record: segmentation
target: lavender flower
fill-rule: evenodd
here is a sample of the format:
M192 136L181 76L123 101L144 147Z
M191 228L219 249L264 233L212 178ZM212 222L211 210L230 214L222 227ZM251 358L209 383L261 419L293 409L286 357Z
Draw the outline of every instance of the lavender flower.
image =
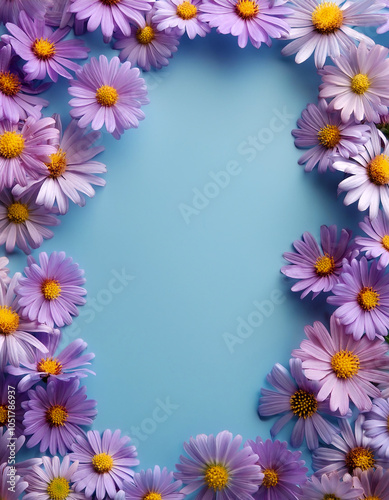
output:
M368 237L364 237L358 236L355 238L355 242L366 254L367 259L374 259L379 258L377 268L380 270L388 266L389 262L389 222L383 212L379 211L378 216L374 219L370 219L369 217L365 217L363 222L359 224L360 227Z
M181 481L175 481L172 472L168 472L165 467L161 470L159 466L155 466L153 470L151 469L134 474L133 482L124 482L124 500L146 500L144 499L155 500L181 500L185 498L184 494L178 491L182 485Z
M323 474L320 479L313 475L302 488L302 493L298 500L322 500L324 499L329 500L333 499L344 500L360 500L363 491L361 487L359 487L356 478L348 481L342 481L340 475L336 472L329 474Z
M0 465L0 495L2 500L19 500L22 494L26 489L29 484L25 481L18 475L13 476L13 472L6 462ZM15 485L10 486L9 482L11 477L15 481Z
M22 407L22 403L27 400L27 394L16 393L16 388L19 381L17 377L0 372L0 427L5 432L6 429L11 430L13 436L19 437L19 436L23 435L24 427L22 423L24 415L24 411ZM12 400L12 409L9 408L10 396Z
M154 20L157 25L157 29L161 31L173 29L178 32L179 35L183 35L186 32L189 38L193 39L198 35L203 37L210 32L210 27L206 22L202 21L199 15L199 8L203 5L202 0L158 0L155 4L155 11Z
M388 427L389 411L389 399L378 398L373 400L373 405L371 411L366 414L366 419L364 423L364 427L366 436L371 439L370 444L373 449L376 450L378 455L389 458L389 431Z
M357 476L360 482L360 485L363 489L364 499L369 500L369 499L374 500L389 500L389 471L385 471L382 467L378 467L375 469L372 468L365 471L357 471Z

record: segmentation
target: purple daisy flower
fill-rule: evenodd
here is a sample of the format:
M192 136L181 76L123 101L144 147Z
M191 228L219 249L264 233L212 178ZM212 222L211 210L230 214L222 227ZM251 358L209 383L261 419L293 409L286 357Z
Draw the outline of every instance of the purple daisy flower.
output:
M138 24L136 31L131 33L130 38L119 34L118 39L114 45L114 48L120 50L120 61L128 60L133 65L135 65L148 72L152 67L158 69L168 65L168 60L177 50L179 43L180 36L174 30L166 31L161 31L157 29L157 25L153 18L155 13L155 9L147 13L142 23Z
M22 11L30 12L34 18L43 18L45 11L44 6L42 0L2 0L0 3L0 22L6 23L8 22L17 23L21 12Z
M178 491L182 484L181 481L175 481L173 477L173 473L164 468L161 470L159 466L155 466L153 470L151 469L134 474L133 481L132 483L126 482L124 484L125 499L128 500L145 500L143 499L156 500L160 499L167 500L181 500L185 498L185 494L178 492Z
M238 43L241 48L245 48L249 39L254 47L259 48L263 42L270 47L272 38L279 38L288 36L290 28L288 22L283 18L292 11L282 5L276 5L272 6L270 0L209 0L203 2L200 7L201 14L199 20L208 22L211 27L216 27L218 33L227 34L231 34L238 37Z
M26 74L26 80L42 80L48 75L51 80L55 82L58 80L58 75L68 79L73 77L65 68L75 71L80 67L73 59L87 59L90 48L85 47L83 40L74 39L62 41L65 36L70 32L70 27L53 31L50 27L45 25L44 19L30 18L24 11L20 13L19 26L8 22L6 26L11 35L3 35L1 39L11 44L15 52L23 59L28 62L22 67Z
M321 500L325 499L350 500L359 500L364 491L360 488L356 482L356 477L349 481L342 480L337 472L334 472L328 475L323 474L320 479L314 476L313 475L302 488L301 496L299 496L299 500Z
M71 316L78 316L77 305L84 305L86 301L83 297L86 293L85 289L80 286L85 283L84 272L71 258L66 258L65 252L52 252L49 257L44 251L39 256L39 265L32 257L28 257L28 265L24 271L27 276L21 278L17 292L19 296L19 303L23 310L23 314L33 320L37 320L50 326L56 325L60 327L71 324L72 320Z
M321 447L313 452L312 463L317 476L337 471L340 476L348 473L352 475L356 473L357 469L364 471L380 466L388 468L389 464L388 460L377 457L374 451L371 447L371 440L367 437L363 431L364 415L360 414L355 422L355 430L353 432L349 422L345 418L340 421L341 434L336 436L332 443L332 448L325 447Z
M70 456L71 460L79 462L79 467L74 476L75 488L77 492L85 490L85 496L90 497L93 493L98 500L103 500L106 494L109 498L114 498L117 491L123 487L123 481L131 481L134 474L132 468L140 463L136 458L137 454L135 446L129 446L131 439L127 436L120 437L121 431L117 430L112 433L110 429L104 431L102 438L97 431L88 431L86 440L83 436L77 436L76 441L72 446L73 453Z
M58 454L65 455L71 448L76 436L85 433L80 426L90 426L97 413L96 406L97 402L93 400L87 400L86 390L85 386L80 387L80 382L77 378L70 381L63 381L54 379L47 384L46 388L38 386L33 390L28 391L29 400L23 403L25 413L23 422L26 436L32 435L26 444L29 449L40 443L40 451L44 453L48 448L52 455Z
M367 259L374 259L379 258L378 265L377 264L378 269L383 269L388 266L389 262L389 221L384 215L382 211L379 211L378 216L374 219L370 219L369 217L365 217L364 221L359 224L360 228L366 233L368 237L363 237L357 236L355 239L355 244L361 247L361 251L366 252Z
M19 197L13 196L10 190L4 189L0 194L0 245L5 244L6 252L14 252L15 245L27 254L31 253L30 248L34 249L39 248L42 244L44 239L51 239L55 234L45 226L56 226L60 223L59 219L43 206L37 205L36 200L36 191L31 191L26 194Z
M174 473L175 478L181 480L187 485L180 491L186 495L192 493L201 488L196 498L210 500L214 499L225 500L232 498L238 498L242 500L252 500L263 477L261 469L257 464L258 457L248 445L241 450L242 437L238 435L234 437L229 431L223 431L215 436L202 434L190 439L189 443L184 443L184 448L189 457L180 455L180 463L176 465L178 472Z
M105 41L109 42L116 28L125 35L129 36L131 32L130 23L140 24L142 21L143 13L150 10L154 0L74 0L69 8L70 12L75 13L78 20L88 20L87 25L87 29L91 32L96 30L100 25Z
M301 359L291 359L289 362L291 375L283 366L277 363L267 377L267 380L277 391L262 388L258 411L261 417L279 415L280 417L270 430L272 437L276 436L285 425L293 418L297 419L290 440L292 446L296 448L301 447L304 437L308 447L311 451L319 446L318 436L326 443L330 444L333 437L338 431L336 427L323 418L322 414L331 414L328 401L320 402L316 398L319 388L318 384L309 380L304 376Z
M41 117L41 108L48 106L48 101L34 95L45 89L44 84L34 89L32 86L27 84L21 74L13 64L12 46L8 44L0 49L0 120L6 119L13 123L17 123L21 120L26 120L30 115L37 120Z
M33 360L34 348L47 352L46 348L32 333L44 332L51 333L52 329L46 325L40 324L27 320L21 315L20 306L18 298L15 294L15 289L21 276L20 272L15 274L6 288L0 287L0 370L4 371L7 362L17 367L22 359Z
M7 430L3 433L3 427L0 427L0 464L8 462L10 455L10 444L14 445L15 449L15 454L16 456L21 449L25 441L25 436L16 437ZM34 465L39 465L43 462L41 458L32 458L15 464L17 474L21 476L25 476Z
M28 484L26 494L23 498L27 500L84 500L85 496L74 491L72 483L74 475L78 467L78 463L74 463L70 464L70 460L69 455L66 455L61 462L58 456L52 458L46 457L42 457L43 465L44 469L38 466L33 466L30 472L26 477Z
M344 326L346 333L352 334L354 339L359 340L365 333L371 341L377 336L386 336L389 328L389 277L384 270L379 270L377 261L372 261L369 268L367 259L363 256L360 261L352 260L350 264L344 263L340 281L332 290L333 296L328 297L327 301L331 304L340 306L335 310L335 315Z
M360 481L360 485L363 489L364 494L363 499L370 500L389 500L389 471L385 471L382 467L378 467L375 469L369 469L365 471L361 472L357 471L357 475Z
M367 437L371 438L370 446L377 451L377 455L389 458L389 431L388 427L389 415L389 399L378 398L378 399L373 400L373 405L371 411L365 415L366 419L364 425L365 432Z
M14 474L10 467L6 463L0 464L0 498L3 500L19 500L22 494L26 489L29 484L18 475L14 476ZM11 477L13 482L15 480L15 485L10 486Z
M346 123L352 116L357 121L365 120L372 122L378 121L381 114L387 114L389 102L389 90L385 83L389 77L389 61L387 57L389 50L381 45L374 45L370 50L362 41L358 47L351 46L347 54L338 56L334 60L335 66L328 65L319 71L323 82L320 86L319 97L332 99L329 105L329 111L340 110L342 120Z
M339 184L339 192L347 191L343 204L347 206L358 200L358 209L363 212L369 208L369 215L372 219L378 216L380 204L381 203L386 216L389 217L389 144L384 135L372 126L370 139L365 145L365 150L360 154L350 159L340 159L334 162L333 167L337 170L350 174Z
M13 193L20 194L33 190L36 194L36 204L44 205L47 210L52 210L56 203L60 214L65 214L69 208L69 199L81 207L85 205L85 195L92 198L96 193L91 185L104 186L105 180L94 174L106 173L106 166L102 163L91 160L97 155L104 150L104 146L92 146L102 135L98 132L92 132L80 131L76 121L72 120L62 136L62 123L59 115L54 115L55 125L60 132L60 142L50 141L50 143L56 146L56 152L49 156L49 161L45 163L45 168L38 173L36 179L29 182L25 188L18 186L14 188Z
M342 268L345 259L349 260L357 255L353 246L349 246L352 232L346 229L342 229L338 243L337 240L337 229L336 225L328 226L322 225L320 229L320 237L321 249L315 239L309 232L305 232L302 237L303 241L297 240L292 244L297 252L287 252L282 255L291 264L282 267L281 272L287 276L299 280L296 284L292 286L291 290L298 292L302 291L301 298L305 297L312 291L314 299L321 291L328 292L338 283Z
M84 128L91 123L92 129L98 130L104 126L118 140L125 129L137 128L140 120L144 120L145 114L140 110L141 106L148 103L146 86L144 81L140 76L139 68L132 68L130 62L126 62L121 65L118 57L113 57L109 63L105 56L101 55L98 59L92 58L90 63L85 64L82 69L76 72L77 80L70 80L69 94L75 97L68 103L74 108L69 112L73 118L80 118L78 123L79 127Z
M307 479L306 474L308 471L303 460L300 460L301 452L299 451L292 452L288 450L286 442L281 442L277 440L273 442L269 439L264 442L260 437L256 437L256 441L249 440L245 443L245 447L247 447L257 454L258 458L257 464L261 467L263 478L260 482L258 491L253 496L255 500L293 500L297 499L300 492L300 486L305 483Z
M24 431L24 427L22 423L24 415L24 410L21 403L27 400L27 393L22 394L18 392L16 394L16 390L19 380L16 376L0 373L0 427L5 433L5 429L11 430L13 435L17 437L21 436ZM10 393L14 398L12 399L13 403L10 408L9 402Z
M339 409L341 415L346 415L349 410L349 403L350 399L361 412L368 411L373 407L370 397L375 398L380 397L381 393L375 384L389 382L389 373L385 370L389 369L389 359L386 355L389 346L381 339L369 340L366 336L356 341L352 336L345 333L344 328L338 321L333 314L330 321L331 335L321 322L315 322L313 326L306 326L305 331L308 339L301 342L300 349L292 350L292 356L299 358L303 361L302 367L307 378L314 381L318 381L321 388L316 396L318 401L323 401L330 396L330 409L334 412Z
M355 41L363 41L370 46L374 46L374 41L353 28L357 26L376 26L384 22L385 18L383 14L379 12L383 5L370 0L358 0L351 2L344 0L325 1L321 0L291 0L292 8L292 15L287 19L292 28L288 39L295 39L282 50L283 55L287 56L297 53L296 62L301 63L308 59L314 53L316 68L322 68L328 56L335 58L348 49L355 46Z
M206 22L202 21L199 15L199 11L202 5L203 5L202 0L157 0L155 4L155 11L154 20L157 25L157 29L161 31L172 29L172 28L177 31L179 35L183 35L185 31L190 39L194 39L198 35L203 37L210 32L210 27Z
M10 281L9 273L9 269L6 267L9 263L9 259L6 257L0 257L0 284L3 286L7 285Z
M33 385L42 380L46 381L55 379L67 381L75 377L79 378L83 378L90 374L96 374L83 366L90 365L90 361L96 356L93 353L83 354L88 345L81 339L76 339L67 346L59 353L55 354L59 345L61 338L60 332L46 335L47 339L46 345L48 352L44 353L37 349L34 356L34 362L23 361L17 368L12 366L8 368L8 372L22 377L18 384L18 390L22 392L30 389Z
M295 147L308 149L298 161L300 165L306 164L305 171L310 173L317 164L319 173L323 173L328 169L333 170L332 165L335 159L340 156L345 158L349 158L363 152L363 145L366 143L370 136L371 129L369 125L361 124L356 124L354 120L350 119L345 123L342 122L339 112L335 113L328 112L328 104L324 99L320 99L318 105L312 104L308 104L307 108L302 112L302 117L297 122L298 129L293 130L292 134L295 138Z
M38 171L44 168L44 163L50 154L55 153L56 147L47 143L50 140L58 140L59 132L54 126L55 122L52 118L43 118L39 120L29 117L24 123L14 124L6 120L0 121L0 192L5 187L13 188L15 182L24 187L27 183L27 176L35 180Z

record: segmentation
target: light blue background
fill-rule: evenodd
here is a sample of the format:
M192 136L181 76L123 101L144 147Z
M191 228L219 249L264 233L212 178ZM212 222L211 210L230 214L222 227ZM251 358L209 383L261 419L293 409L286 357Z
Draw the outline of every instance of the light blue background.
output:
M281 275L282 255L307 230L318 236L321 223L355 229L362 216L354 206L345 208L336 193L341 174L306 174L296 162L302 152L295 150L291 133L297 118L308 102L316 102L319 80L312 61L299 66L290 58L281 57L282 42L275 42L273 47L239 49L234 38L213 33L203 39L184 39L168 68L148 74L150 104L144 108L147 117L137 130L128 130L119 142L105 133L102 142L107 150L98 158L108 165L107 185L83 208L73 206L55 231L55 237L42 245L41 251L63 250L85 269L89 301L71 327L64 330L64 344L81 336L97 356L92 366L98 375L87 378L88 396L99 401L94 429L118 428L131 436L134 426L149 430L137 442L141 469L157 464L173 469L182 451L182 443L198 433L215 433L227 429L245 439L268 438L273 419L261 422L256 413L259 394L266 375L277 361L286 364L292 351L304 338L303 327L316 320L328 321L331 310L322 298L301 301L290 289L292 282ZM239 162L239 172L187 225L179 209L180 204L192 204L194 188L202 191L211 180L209 173L224 170L230 161ZM281 291L285 299L231 354L222 335L227 332L236 336L239 316L245 320L254 309L253 301L267 301L275 289ZM248 154L238 154L239 145L258 133L274 124L275 110L284 111L293 116L250 163ZM46 93L52 103L44 115L59 112L68 123L67 82L62 81ZM124 271L133 278L117 293L106 292L115 273ZM94 54L111 54L97 33L84 37ZM156 407L167 398L176 406L163 422L153 424L150 419L165 417ZM12 271L22 270L27 261L23 253L10 255ZM290 426L279 438L289 438ZM94 310L90 301L94 299L99 311ZM309 463L311 456L303 450Z

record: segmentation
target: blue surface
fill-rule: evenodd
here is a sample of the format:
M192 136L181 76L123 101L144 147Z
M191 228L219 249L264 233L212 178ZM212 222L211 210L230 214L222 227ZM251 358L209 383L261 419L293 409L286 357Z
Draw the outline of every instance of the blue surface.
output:
M276 362L287 363L291 352L304 337L303 326L317 320L328 321L330 310L323 299L301 301L290 289L292 282L281 276L282 255L305 230L318 236L321 224L355 228L363 216L353 207L345 207L335 193L341 174L306 174L297 162L301 152L295 150L291 133L297 118L308 102L316 102L319 81L312 60L298 67L292 58L281 57L282 41L270 48L240 50L234 38L212 33L204 39L184 40L168 68L146 75L151 103L145 108L146 119L137 130L129 130L119 142L104 133L103 142L107 150L98 158L108 165L107 185L83 208L73 206L55 230L55 238L45 242L39 251L63 250L85 269L89 301L71 327L64 330L64 343L81 336L96 355L93 368L98 375L87 378L88 396L98 400L98 416L93 427L99 430L119 428L136 439L142 469L158 464L173 469L182 451L182 443L198 433L215 433L226 429L252 439L259 435L267 439L274 419L261 422L256 413L258 397L266 375ZM62 81L47 93L52 103L45 115L60 111L68 123L67 82ZM243 320L260 321L254 301L267 308L261 324L238 335L238 326ZM102 51L112 55L96 33L85 37L95 56ZM16 253L10 257L12 271L23 270L27 257ZM257 150L248 147L249 136L258 138ZM222 171L218 180L224 187L216 188L212 176ZM229 347L224 334L241 341ZM279 438L288 438L290 426ZM206 192L210 199L197 195ZM128 278L117 279L124 272Z

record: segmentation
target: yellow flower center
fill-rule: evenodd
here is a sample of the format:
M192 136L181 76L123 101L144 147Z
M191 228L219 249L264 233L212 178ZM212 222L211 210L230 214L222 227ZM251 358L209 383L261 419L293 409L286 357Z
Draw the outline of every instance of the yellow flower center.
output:
M50 500L65 500L68 496L70 492L70 488L69 483L65 478L61 477L57 477L50 481L47 487L47 494Z
M20 156L24 149L24 140L23 135L13 131L7 131L0 135L0 156L7 159L12 159Z
M66 422L68 417L68 413L65 407L61 405L53 405L47 410L46 415L46 419L49 424L53 427L60 427L64 426Z
M211 465L206 469L204 478L207 485L215 491L221 490L225 488L229 481L229 477L227 469L222 465Z
M389 235L384 235L381 242L383 247L385 248L385 250L389 251Z
M27 205L28 204L23 204L19 202L15 202L8 206L7 212L7 216L10 222L14 223L15 224L20 224L24 223L28 220L29 216L29 211Z
M352 449L347 453L345 461L350 473L352 473L354 469L359 468L363 471L365 471L375 466L375 462L374 455L370 449L362 447L357 447Z
M37 371L47 373L53 375L58 375L62 373L62 367L61 363L55 358L49 357L47 358L42 358L37 364Z
M371 182L379 186L381 185L385 185L389 183L389 156L382 154L377 156L368 164L367 168L367 172Z
M50 163L45 163L50 173L50 178L57 178L64 174L66 170L67 165L66 156L66 152L59 148L57 152L49 155Z
M114 106L117 102L119 97L117 90L113 87L106 85L102 85L96 92L96 99L98 103L102 106L106 107L110 107Z
M20 91L21 85L19 78L15 74L8 72L0 72L0 92L5 95L12 97L16 95Z
M8 406L6 405L0 405L0 426L3 426L7 424L8 422Z
M312 14L312 22L315 29L320 33L324 35L333 33L341 27L343 23L343 14L341 9L334 2L330 2L324 1L318 5L315 9Z
M302 390L298 390L291 396L290 401L290 406L293 413L297 416L304 419L312 417L316 413L318 406L317 401L315 397L312 393Z
M277 472L273 469L265 469L264 471L263 469L264 476L263 480L262 485L268 488L276 486L278 483L278 476Z
M144 496L142 500L162 500L162 496L158 493L154 492L151 492Z
M54 57L56 51L55 44L51 42L46 38L41 37L40 39L35 39L35 40L32 46L32 51L38 59L45 61Z
M367 496L366 498L365 496L363 500L382 500L381 497L375 496Z
M379 304L379 294L371 287L364 287L359 293L357 297L357 301L361 308L366 311L370 311L376 308Z
M100 0L100 1L103 5L110 6L115 5L121 1L122 0Z
M318 135L318 140L325 148L330 149L334 148L339 144L341 137L339 129L336 125L329 125L329 124L319 130Z
M140 44L146 45L150 43L154 40L155 36L155 32L151 26L146 26L143 28L139 28L136 33L136 38Z
M176 10L176 14L182 19L185 20L189 20L193 18L197 15L197 10L196 6L191 3L190 1L186 0L185 1L178 5Z
M330 275L335 271L335 264L334 259L331 255L326 254L325 255L318 257L314 266L316 274L322 277Z
M235 11L238 16L245 20L251 19L257 16L259 12L259 7L256 1L254 0L238 0L235 7Z
M323 500L341 500L338 496L337 498L334 494L325 494L323 498Z
M43 294L46 300L54 300L58 298L61 294L61 289L60 284L57 280L49 279L45 279L41 286L42 295Z
M347 350L342 350L335 353L332 357L331 362L331 366L333 370L338 378L347 379L351 378L357 374L359 370L360 364L359 357L352 352Z
M362 95L370 88L371 83L367 75L368 74L362 74L360 73L356 75L351 79L351 89L355 94Z
M19 315L8 306L0 306L0 334L7 335L13 334L17 329L19 325Z
M113 467L114 463L113 458L109 455L103 452L103 453L98 454L93 456L92 461L92 465L94 469L96 472L101 474L109 472Z

